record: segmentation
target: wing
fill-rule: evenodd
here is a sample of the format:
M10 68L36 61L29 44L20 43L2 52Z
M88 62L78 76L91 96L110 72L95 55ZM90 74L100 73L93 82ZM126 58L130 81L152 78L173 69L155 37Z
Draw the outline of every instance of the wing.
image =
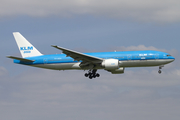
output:
M71 50L61 47L52 45L52 47L54 47L60 50L62 50L62 52L68 56L72 57L74 60L80 61L81 60L85 63L99 63L103 61L103 59L101 58L96 57L85 54L75 51Z

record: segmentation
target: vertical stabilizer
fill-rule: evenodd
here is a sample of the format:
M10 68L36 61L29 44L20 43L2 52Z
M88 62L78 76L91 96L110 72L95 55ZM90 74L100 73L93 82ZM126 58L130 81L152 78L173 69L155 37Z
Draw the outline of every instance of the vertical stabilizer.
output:
M18 32L13 32L13 34L19 49L21 54L23 58L37 56L43 55L30 43Z

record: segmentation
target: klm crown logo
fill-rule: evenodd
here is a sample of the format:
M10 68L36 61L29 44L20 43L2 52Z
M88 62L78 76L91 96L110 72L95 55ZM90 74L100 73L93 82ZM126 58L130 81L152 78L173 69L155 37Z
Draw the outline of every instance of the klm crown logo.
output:
M29 46L27 47L20 47L20 50L33 50L33 49L32 45L31 47Z

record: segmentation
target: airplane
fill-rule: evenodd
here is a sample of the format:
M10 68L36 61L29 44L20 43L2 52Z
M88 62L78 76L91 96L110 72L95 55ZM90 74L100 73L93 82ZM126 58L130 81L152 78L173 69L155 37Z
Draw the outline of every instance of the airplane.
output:
M100 74L96 72L99 69L103 69L114 74L123 74L126 67L146 67L159 66L159 68L158 73L161 74L161 70L164 65L172 62L176 59L169 54L164 52L150 50L140 51L123 51L105 52L87 53L83 53L72 50L57 46L58 45L52 45L52 47L56 48L62 51L62 53L60 54L44 55L42 54L29 42L18 32L13 32L13 34L19 49L22 56L23 57L6 56L9 58L14 59L14 63L30 66L48 69L57 70L88 70L88 72L84 74L86 76L84 77L89 77L89 79L100 77Z

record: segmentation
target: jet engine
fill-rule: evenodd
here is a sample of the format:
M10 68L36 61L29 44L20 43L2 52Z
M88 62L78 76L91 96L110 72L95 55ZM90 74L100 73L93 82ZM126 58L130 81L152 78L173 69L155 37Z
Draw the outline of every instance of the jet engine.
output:
M119 60L115 59L108 59L104 60L101 64L101 65L104 69L105 67L105 70L115 70L119 68Z

